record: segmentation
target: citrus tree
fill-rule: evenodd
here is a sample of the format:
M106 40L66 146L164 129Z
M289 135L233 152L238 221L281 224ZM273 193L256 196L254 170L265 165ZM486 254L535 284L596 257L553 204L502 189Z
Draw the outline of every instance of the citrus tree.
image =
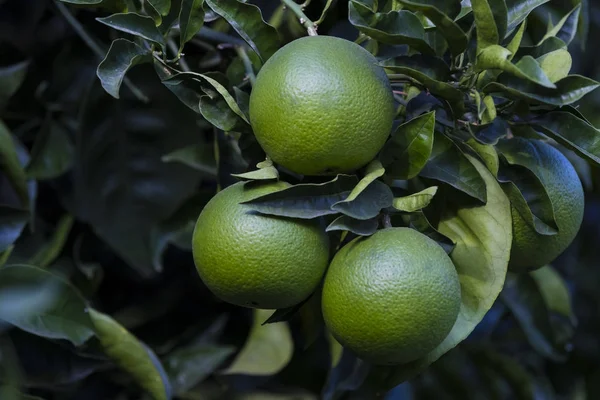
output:
M594 188L600 156L600 132L577 107L600 84L574 70L586 70L582 49L592 49L589 2L534 0L372 0L281 2L226 0L90 0L32 1L0 1L0 144L0 399L162 399L471 398L573 398L597 393L597 338L596 308L573 309L573 301L597 299L597 216L583 214L588 204L597 211Z

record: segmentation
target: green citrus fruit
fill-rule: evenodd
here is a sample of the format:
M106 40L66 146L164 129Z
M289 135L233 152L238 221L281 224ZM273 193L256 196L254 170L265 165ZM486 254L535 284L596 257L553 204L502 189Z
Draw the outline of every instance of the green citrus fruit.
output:
M388 78L372 54L355 43L337 37L317 36L298 39L279 49L265 64L259 72L250 97L249 113L252 127L259 143L272 160L294 172L307 175L325 175L352 171L365 165L373 159L384 144L390 133L395 113L392 90Z
M517 209L512 206L513 234L513 241L509 266L512 271L519 272L537 269L551 262L557 257L568 247L575 237L583 220L584 202L584 195L581 183L574 168L567 158L559 151L547 143L537 140L531 140L537 163L537 174L545 188L551 201L558 230L557 235L540 235L521 216Z
M398 364L413 361L427 354L443 341L457 320L461 302L461 291L457 272L451 260L445 252L435 241L415 230L407 228L389 228L377 232L369 238L357 238L342 248L335 256L326 274L322 296L322 308L325 321L333 336L343 345L365 360L378 364Z
M199 216L194 230L192 243L194 260L200 277L209 289L220 299L236 305L254 308L273 309L291 307L306 299L318 286L327 267L329 256L328 237L317 221L299 220L257 214L250 206L239 203L288 187L286 183L245 183L240 182L226 188L211 199Z

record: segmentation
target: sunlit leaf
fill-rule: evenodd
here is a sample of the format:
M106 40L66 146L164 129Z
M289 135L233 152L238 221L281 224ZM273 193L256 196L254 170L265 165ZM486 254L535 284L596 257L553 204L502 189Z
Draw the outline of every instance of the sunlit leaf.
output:
M572 58L569 52L565 49L559 49L545 54L537 59L540 66L550 80L552 82L556 82L568 76L572 66Z
M152 350L140 341L122 326L109 316L90 308L89 313L96 335L104 351L113 361L134 378L136 382L157 400L167 400L172 398L172 389L167 375L162 365Z
M223 373L228 375L239 374L258 376L268 376L276 374L280 371L288 364L291 359L293 351L293 343L291 333L286 322L263 325L261 323L269 317L271 311L254 309L254 321L247 341L242 349L233 362Z
M431 201L437 192L437 186L433 186L419 192L403 197L395 198L393 202L393 207L399 211L408 212L412 212L420 210L428 206Z
M491 45L495 45L499 44L506 34L508 21L507 18L507 7L504 0L472 0L471 3L477 31L477 48L480 50Z

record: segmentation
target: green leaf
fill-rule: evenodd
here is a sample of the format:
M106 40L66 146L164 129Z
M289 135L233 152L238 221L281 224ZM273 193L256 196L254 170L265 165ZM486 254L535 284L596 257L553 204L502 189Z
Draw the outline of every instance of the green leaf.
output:
M408 10L415 12L420 12L432 21L443 35L447 41L451 51L455 56L460 54L466 49L468 42L467 36L457 23L453 22L453 13L449 15L447 12L452 10L445 10L449 7L456 8L460 11L460 3L456 1L437 0L433 2L425 0L400 0L403 6ZM459 7L451 7L456 5Z
M203 74L191 72L183 72L171 76L163 81L163 83L167 83L172 80L178 81L181 80L196 81L210 85L209 87L204 89L210 99L220 96L229 108L239 117L248 124L250 124L246 116L242 111L236 101L226 88L218 81L207 74ZM202 96L201 98L200 111L202 111ZM216 93L212 93L213 89Z
M165 47L165 39L154 23L153 18L135 13L118 13L102 18L96 18L96 20L114 29L137 36L152 42L164 49Z
M113 41L104 59L99 65L97 69L97 75L101 82L103 88L112 96L118 99L119 95L120 87L127 72L132 67L148 60L150 56L149 52L136 44L128 40L119 38Z
M44 180L57 178L66 172L72 167L75 155L75 150L64 127L56 122L52 121L42 129L41 133L37 135L32 151L30 161L26 168L27 177L30 179Z
M369 236L373 234L377 231L379 224L379 218L377 217L365 220L361 220L350 217L346 215L342 215L329 224L326 229L327 232L338 231L347 231L360 236Z
M382 163L385 167L388 175L397 179L409 179L417 176L427 162L431 154L433 147L435 120L435 110L417 117L403 124L398 127L382 150L380 157Z
M280 48L280 39L277 30L264 21L260 10L257 6L249 4L236 0L205 0L212 10L224 18L232 27L248 44L252 49L260 58L264 63Z
M576 323L576 318L568 287L565 281L555 269L550 266L545 266L529 273L535 282L540 292L549 311L554 312L569 319L572 323Z
M12 207L4 205L0 205L0 252L4 252L18 239L29 219L30 213L26 210Z
M489 93L498 93L512 99L521 99L531 103L542 103L557 106L568 105L574 103L599 86L598 82L586 77L578 75L570 75L556 82L556 88L554 89L540 87L531 82L526 81L506 74L501 74L497 82L493 82L484 87L484 92Z
M452 141L442 134L436 132L432 153L428 162L420 173L420 176L444 182L484 203L486 202L486 187L485 182L478 170Z
M521 46L518 51L516 57L522 57L526 55L529 55L537 59L544 55L554 51L563 49L567 50L567 45L563 41L558 38L554 37L549 37L540 44L533 46Z
M550 0L505 0L507 8L508 16L507 34L509 34L520 24L525 21L528 15L536 8L548 2Z
M28 70L30 63L29 61L24 61L8 66L0 67L0 109L4 107L8 102L9 99L14 95L21 85L24 80Z
M521 45L523 38L527 26L527 22L526 20L522 22L519 28L506 47L511 53L511 54L508 58L509 61L511 61L517 53Z
M551 82L556 82L568 76L572 66L572 58L569 52L565 49L559 49L546 54L536 59L542 69Z
M556 37L563 41L567 45L569 45L575 36L577 32L577 28L581 9L581 4L579 4L568 13L551 29L547 32L540 42L541 43L546 39L550 37Z
M205 144L195 144L174 151L163 156L161 161L168 162L177 162L182 163L201 172L206 175L216 177L217 175L217 166L213 148Z
M218 368L236 349L231 346L223 346L208 344L199 344L180 348L168 355L164 361L164 365L173 387L174 394L183 394L187 392L204 380Z
M274 324L261 325L263 321L270 317L271 312L267 310L262 310L254 309L254 321L248 338L244 346L233 362L223 373L230 375L239 374L255 376L270 376L275 374L282 370L291 360L294 348L291 333L287 323L283 322Z
M39 268L25 265L9 265L0 268L0 319L5 321L27 332L50 339L66 339L78 347L86 342L93 334L93 328L89 316L86 312L86 303L77 290L61 277Z
M393 195L390 188L382 182L376 180L385 173L385 169L379 161L375 160L366 167L366 174L348 196L347 198L332 205L331 209L342 213L353 218L363 220L370 219L376 217L382 209L391 206Z
M559 110L548 113L536 118L529 122L534 128L540 131L594 163L600 166L600 131L586 121L569 112Z
M8 179L19 198L20 204L23 208L29 209L29 193L26 175L17 153L16 143L13 138L7 126L0 120L0 170Z
M425 54L435 55L434 51L425 39L425 31L418 17L408 11L391 11L387 13L378 13L374 12L365 5L356 0L349 1L349 21L361 32L382 43L391 44L406 44Z
M379 367L372 369L371 376L378 381L378 386L386 391L416 375L466 338L481 321L495 301L503 286L508 264L512 239L512 224L509 201L495 179L483 165L473 157L467 155L468 161L472 163L484 180L487 188L488 200L485 206L461 208L443 217L439 226L440 232L453 240L456 244L451 256L460 278L462 302L458 318L451 332L438 347L422 358L404 365L389 367Z
M422 85L435 95L449 100L456 113L462 108L463 94L458 88L447 82L452 80L450 70L444 61L438 57L416 54L411 56L401 56L381 62L381 65L387 70L395 73L404 75L417 83Z
M554 329L551 322L548 310L543 297L534 279L528 274L515 274L509 273L507 276L504 289L501 295L502 300L510 310L519 323L525 334L530 345L538 352L542 355L556 362L563 362L567 356L567 343L563 343L555 333Z
M182 0L181 8L179 16L180 34L179 54L181 54L185 44L189 41L199 32L203 25L205 13L203 8L204 0Z
M354 175L339 175L331 181L319 184L300 184L244 202L260 213L274 215L296 218L310 219L337 213L332 207L335 203L345 200L349 195L357 183L357 177Z
M480 142L484 144L496 144L500 138L505 137L508 133L509 126L505 119L499 118L494 118L491 123L478 125L470 125L469 128L475 138Z
M393 205L394 208L400 211L407 212L413 212L418 211L428 206L431 201L437 192L438 186L432 186L421 191L404 197L394 198Z
M89 313L96 335L105 353L118 365L131 376L137 383L157 400L167 400L171 398L172 389L164 369L154 352L136 338L122 326L109 316L90 308Z
M241 174L232 174L232 176L245 180L279 180L279 173L277 169L273 166L268 166L270 167L261 168L257 170L252 171Z
M505 36L507 29L507 7L504 0L472 0L471 3L477 31L477 48L480 50L492 45L498 45Z
M449 254L453 251L455 244L450 238L444 235L434 228L429 220L422 210L418 210L407 215L408 224L410 228L415 229L434 240Z
M181 78L177 79L175 77L179 72L168 66L156 58L153 58L153 65L156 72L164 86L174 94L176 95L181 102L193 111L200 114L200 110L199 106L201 97L205 95L200 82L196 80L182 79ZM228 114L233 114L230 110Z
M499 69L522 79L528 80L532 82L547 88L556 88L556 85L548 78L539 64L532 56L524 56L515 64L509 61L509 57L512 53L507 49L498 45L490 45L479 52L477 58L476 67L478 70Z
M496 147L510 165L501 168L498 177L503 189L511 201L512 205L532 228L542 235L555 235L558 231L552 202L542 182L544 172L540 171L537 146L539 142L518 137L500 141Z
M35 265L42 268L48 267L60 254L63 249L74 222L74 217L68 214L61 217L49 241L42 246L31 258L28 262L28 264Z
M332 210L356 219L363 220L374 218L379 214L381 210L391 206L393 201L393 194L390 188L383 182L377 180L366 186L355 198L351 192L345 200L337 202L331 206Z
M168 15L171 7L171 0L146 0L147 7L145 8L148 14L152 17L154 22L157 26L162 25L163 21L162 17Z
M469 139L466 143L479 157L480 159L488 169L494 176L497 176L499 168L499 159L498 154L494 146L490 145L482 144L477 141L473 139Z

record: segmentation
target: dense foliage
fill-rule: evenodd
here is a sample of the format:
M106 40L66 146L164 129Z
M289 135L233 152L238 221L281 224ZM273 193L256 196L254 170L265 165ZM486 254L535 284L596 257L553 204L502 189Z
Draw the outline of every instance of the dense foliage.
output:
M597 77L600 73L594 40L600 28L600 6L588 0L470 0L308 1L304 8L294 2L222 0L0 0L0 399L187 399L490 398L555 399L598 398L600 365L599 224L598 168L600 161ZM203 205L220 189L240 180L273 180L282 178L294 186L251 201L257 212L290 218L325 218L334 249L357 236L369 236L383 226L407 226L427 234L445 248L460 275L463 298L460 315L449 337L429 355L408 364L390 367L371 366L346 351L324 330L318 294L296 307L273 311L244 309L218 301L200 282L190 252L192 230ZM285 44L306 34L339 36L359 43L376 56L392 81L398 113L393 133L378 158L356 173L317 178L300 176L267 161L248 124L248 100L255 77L266 60ZM586 209L583 227L573 244L552 264L531 272L508 272L511 241L511 204L542 235L557 234L553 206L531 160L529 141L542 138L561 150L574 165L586 190Z

